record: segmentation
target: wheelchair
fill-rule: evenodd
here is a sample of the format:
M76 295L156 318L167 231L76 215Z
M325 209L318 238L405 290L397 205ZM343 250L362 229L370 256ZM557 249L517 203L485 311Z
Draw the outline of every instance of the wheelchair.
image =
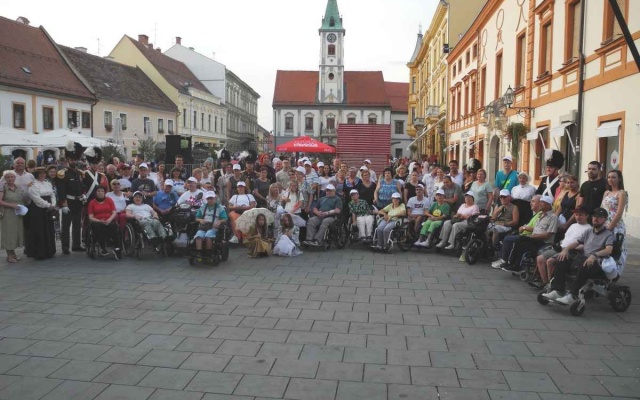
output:
M100 245L96 240L95 235L93 231L93 227L91 222L89 222L89 226L87 230L86 241L86 251L88 255L92 260L96 258L100 249ZM122 243L115 243L113 239L110 238L107 242L107 247L113 247L115 252L115 248L118 247L121 249L121 255L122 253ZM114 259L119 260L121 258L114 254Z
M413 235L411 231L410 223L406 217L402 217L396 221L387 241L384 245L383 251L389 253L393 252L394 248L398 247L403 251L409 251L413 246ZM377 237L378 233L377 228L379 221L383 218L377 217L374 226L373 243L377 243Z
M187 252L188 261L190 265L195 265L196 261L215 266L222 262L227 261L229 257L229 240L232 236L231 228L228 223L221 223L215 238L211 239L213 243L212 249L206 249L206 239L203 240L203 247L200 253L197 250L195 244L195 236L199 226L198 222L191 222L187 228L188 243Z
M173 232L171 226L168 222L164 223L163 227L165 231L165 237L163 241L158 239L158 243L154 245L148 237L137 219L133 218L127 218L127 222L122 233L122 248L125 255L132 257L140 258L142 251L145 247L157 247L158 253L162 256L172 255L174 251L172 242L173 240Z
M342 249L349 243L350 237L349 219L345 218L343 214L339 214L326 230L324 234L322 247L326 250L330 250L333 244L337 249ZM311 247L303 242L302 245L305 249Z
M427 242L425 246L414 246L418 249L423 248L427 250L434 249L439 240L440 234L443 228L444 224L449 218L442 220L442 224L434 230L433 234L429 237L428 235L426 241ZM409 232L409 236L413 236L413 233ZM413 248L414 244L414 242L411 243L411 244Z
M464 255L465 262L469 265L474 265L480 258L491 257L494 249L491 242L487 240L487 236L486 232L491 223L491 219L489 215L478 214L473 216L468 219L468 225L465 231L456 237L456 251Z
M581 316L584 312L586 308L586 299L590 298L599 297L607 298L612 309L616 312L623 312L627 310L631 304L632 296L631 292L628 286L618 284L620 276L619 273L615 278L611 279L606 278L598 279L590 279L578 290L578 299L569 305L570 313L574 316ZM611 256L615 261L618 267L620 266L620 258L624 241L624 235L619 232L616 236ZM551 284L549 284L537 294L537 301L542 305L546 305L552 303L566 305L545 297L542 295L551 291Z

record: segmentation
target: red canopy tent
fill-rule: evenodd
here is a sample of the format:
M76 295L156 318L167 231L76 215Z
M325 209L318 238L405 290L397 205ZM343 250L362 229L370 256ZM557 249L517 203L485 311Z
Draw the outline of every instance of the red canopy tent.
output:
M302 136L297 138L293 140L280 145L276 147L276 152L294 152L317 153L328 153L332 154L336 152L335 148L331 146L318 141L306 136Z

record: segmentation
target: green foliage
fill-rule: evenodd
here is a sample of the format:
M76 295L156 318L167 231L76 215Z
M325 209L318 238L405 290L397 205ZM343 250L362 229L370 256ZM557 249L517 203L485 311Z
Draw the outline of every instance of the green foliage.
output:
M506 136L511 139L511 152L514 159L519 159L519 150L522 138L526 133L530 129L522 123L516 122L508 125L506 132Z
M137 153L142 155L144 160L151 161L157 159L157 142L151 137L138 141Z
M103 157L104 160L109 160L115 157L123 161L126 159L125 155L121 152L119 148L113 145L110 145L102 147Z

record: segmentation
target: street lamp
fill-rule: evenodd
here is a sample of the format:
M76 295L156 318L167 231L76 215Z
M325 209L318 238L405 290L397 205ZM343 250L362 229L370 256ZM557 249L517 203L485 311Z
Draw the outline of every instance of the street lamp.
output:
M521 107L513 106L515 99L514 90L509 86L501 99L503 103L507 108L517 111L519 115L522 112L526 113L527 112L531 113L531 116L535 116L535 108L529 107Z

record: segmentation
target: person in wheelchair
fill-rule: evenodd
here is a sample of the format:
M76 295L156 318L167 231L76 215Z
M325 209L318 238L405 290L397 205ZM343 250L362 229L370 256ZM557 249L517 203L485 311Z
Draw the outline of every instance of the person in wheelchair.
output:
M359 240L370 242L372 239L375 219L370 206L366 200L360 199L358 190L353 188L350 192L351 201L349 204L349 209L351 216L352 228L358 228Z
M448 250L453 250L455 247L455 243L457 235L465 231L468 225L467 220L472 216L480 213L480 209L475 203L475 199L474 192L468 191L464 196L464 202L458 209L453 218L444 222L443 227L440 233L440 241L436 247Z
M499 242L501 235L504 235L511 231L518 226L520 217L518 206L512 203L512 196L508 189L502 189L499 193L500 206L496 207L491 217L491 219L494 224L487 229L487 233L491 238L492 248L495 249Z
M414 244L416 246L423 247L427 247L432 241L435 231L442 226L443 222L449 217L451 210L451 206L445 202L445 193L443 189L438 189L436 192L436 200L425 213L426 220L422 225L419 238Z
M159 246L166 236L166 232L162 224L159 220L158 215L151 206L143 203L143 193L136 191L133 195L133 204L128 205L126 209L127 218L135 219L144 231L147 237L151 242L155 250L158 251Z
M326 196L319 199L318 200L312 211L313 216L307 222L306 240L304 243L311 246L321 246L325 236L325 232L328 228L335 220L336 216L340 214L342 207L342 201L336 194L336 190L334 184L328 184L326 188Z
M196 213L196 220L199 224L198 230L195 235L195 244L197 255L202 257L203 240L205 245L206 250L210 252L213 248L213 240L216 239L217 233L221 225L227 222L228 218L226 211L217 201L216 193L212 191L207 191L204 196L206 203L200 207Z
M376 243L370 247L374 250L384 250L392 231L396 226L396 222L401 218L406 216L406 208L402 200L402 195L398 192L394 192L391 197L391 203L377 213L384 219L379 221L378 225L375 231Z
M411 234L416 236L419 234L422 223L425 217L425 211L428 210L431 203L431 200L425 196L425 187L421 183L415 186L416 196L410 198L407 203L409 226L411 230Z
M153 199L153 209L157 212L160 217L168 216L172 209L177 203L179 198L178 194L173 190L173 181L167 178L164 182L162 190L157 192Z
M108 241L111 240L114 244L114 255L117 261L121 258L120 238L118 226L116 220L117 214L115 206L113 202L110 198L105 197L105 187L99 186L96 191L96 197L88 203L88 216L93 237L100 247L100 255L104 257L109 254L106 248Z
M615 235L606 228L605 224L609 213L604 208L596 208L592 214L592 229L586 230L578 240L568 245L557 256L558 264L555 270L552 286L553 290L542 295L551 300L568 305L577 300L579 291L589 279L608 279L602 267L603 263L612 253L615 239ZM567 272L571 267L577 268L578 272L575 280L569 293L564 294L566 283ZM583 245L583 251L570 263L564 261L568 259L570 251L576 249L579 245Z
M559 255L561 250L578 241L585 231L591 229L591 227L587 222L588 213L584 206L577 206L573 211L573 215L575 219L576 223L572 224L566 232L564 238L560 243L559 248L556 246L551 246L540 253L536 260L537 268L543 285L548 284L554 274L557 262L557 255Z
M522 256L525 252L531 252L535 253L546 244L551 244L554 236L557 230L558 223L558 219L552 210L553 198L550 196L542 196L536 195L532 200L532 208L536 213L530 222L526 225L520 228L520 235L509 235L504 238L501 254L501 258L492 264L492 268L501 269L508 272L516 272L522 269L520 263Z

